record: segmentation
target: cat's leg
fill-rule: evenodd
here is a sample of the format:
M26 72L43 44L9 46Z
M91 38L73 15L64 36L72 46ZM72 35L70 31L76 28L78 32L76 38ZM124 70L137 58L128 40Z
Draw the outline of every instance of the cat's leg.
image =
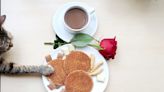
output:
M16 73L17 74L30 73L39 73L43 75L48 75L54 72L54 70L51 66L47 65L38 65L40 66L32 65L13 65L13 69L9 72L13 74Z
M54 70L51 66L45 65L36 66L36 65L29 66L27 65L28 66L24 65L17 65L13 63L4 63L4 61L2 58L0 61L0 73L7 74L17 74L32 73L39 73L43 75L48 75L54 72Z

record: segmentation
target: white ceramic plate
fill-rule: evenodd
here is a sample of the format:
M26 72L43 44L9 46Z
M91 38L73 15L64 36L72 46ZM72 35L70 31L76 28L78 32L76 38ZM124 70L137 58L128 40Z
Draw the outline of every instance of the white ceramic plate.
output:
M60 38L67 42L69 42L72 38L74 34L71 33L67 31L63 24L64 13L66 10L68 8L75 5L79 5L88 8L86 9L90 9L93 8L89 6L84 3L76 2L70 2L72 3L68 3L63 6L56 11L54 16L53 18L52 25L55 32ZM97 29L97 18L95 12L93 14L92 12L90 24L89 24L87 29L86 27L86 29L81 32L84 33L88 34L92 36L94 35Z
M95 64L99 62L99 61L103 61L103 65L101 66L103 69L103 73L102 71L101 76L104 76L105 80L104 82L99 82L96 80L96 76L92 77L94 85L93 84L93 88L91 92L104 92L107 86L109 78L109 72L108 65L106 61L102 55L100 54L99 53L97 50L91 47L87 47L80 49L75 49L78 50L85 52L87 54L93 54L95 57ZM61 91L64 86L59 88L59 89L50 90L48 87L49 83L49 82L45 76L42 76L43 83L48 92L61 92ZM64 45L56 49L50 54L52 58L52 59L56 59L57 55L61 50L61 48L68 48L68 45ZM46 60L45 59L44 64L46 64Z

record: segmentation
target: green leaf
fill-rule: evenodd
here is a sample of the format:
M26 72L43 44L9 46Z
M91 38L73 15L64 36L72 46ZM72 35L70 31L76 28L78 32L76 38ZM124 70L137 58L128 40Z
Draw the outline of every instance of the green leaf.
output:
M67 43L65 41L60 38L56 35L56 40L54 40L62 43Z
M54 44L53 46L53 50L54 49L58 48L58 44Z
M54 40L53 48L55 49L65 44L67 44L67 42L66 42L60 38L56 35L56 40Z
M94 38L91 36L87 34L81 33L76 34L71 40L71 43L75 46L81 48L87 46Z
M54 50L55 49L59 47L60 46L64 45L65 44L69 44L63 40L56 35L56 41L55 39L53 43L51 42L46 42L43 44L48 45L53 45Z

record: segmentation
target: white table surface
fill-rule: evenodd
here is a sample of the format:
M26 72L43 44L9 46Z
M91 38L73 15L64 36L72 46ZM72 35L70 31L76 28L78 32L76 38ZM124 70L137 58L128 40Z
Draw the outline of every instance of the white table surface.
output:
M109 61L110 80L106 92L164 92L164 0L81 0L83 2L95 8L97 16L99 20L99 27L95 36L104 38L117 36L118 45L117 54L114 60ZM7 61L12 61L16 63L21 64L32 65L30 64L38 65L42 64L45 55L54 50L50 47L42 44L46 41L52 41L55 37L52 27L52 17L55 12L59 7L67 2L76 1L80 1L79 0L1 0L1 13L7 15L7 19L4 25L7 30L11 32L14 36L14 41L13 39L14 46L5 56ZM42 82L41 76L9 76L1 75L1 92L46 92Z

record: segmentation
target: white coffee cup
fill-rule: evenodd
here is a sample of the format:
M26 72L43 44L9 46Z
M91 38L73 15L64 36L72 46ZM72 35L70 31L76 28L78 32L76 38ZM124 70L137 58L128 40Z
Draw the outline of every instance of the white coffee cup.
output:
M71 6L65 10L64 15L63 21L64 27L68 32L73 33L78 33L84 31L88 26L90 22L92 13L95 11L93 8L88 9L85 7L78 5L75 5ZM87 20L85 24L80 28L73 28L67 23L65 18L67 13L69 13L67 12L73 9L78 9L83 11L86 15L85 15L87 18ZM71 19L70 20L71 22Z

